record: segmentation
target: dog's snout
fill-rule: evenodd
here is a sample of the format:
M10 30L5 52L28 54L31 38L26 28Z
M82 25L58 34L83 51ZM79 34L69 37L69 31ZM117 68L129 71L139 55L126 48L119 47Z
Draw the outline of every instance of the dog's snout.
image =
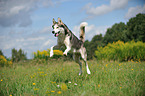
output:
M53 34L56 32L52 31Z

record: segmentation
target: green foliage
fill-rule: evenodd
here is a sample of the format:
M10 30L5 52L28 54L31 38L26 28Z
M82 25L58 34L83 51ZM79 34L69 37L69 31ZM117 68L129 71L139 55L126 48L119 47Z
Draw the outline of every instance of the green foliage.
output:
M141 60L145 60L145 43L141 42L142 41L134 42L134 41L123 43L125 42L119 41L115 43L113 42L112 44L110 43L106 46L104 48L102 47L98 47L98 49L99 50L95 51L95 56L96 54L97 59L102 60L102 59L109 60L118 60L123 61L132 60L130 59L139 61Z
M0 67L8 66L12 66L12 61L8 61L3 55L0 55Z
M108 28L106 33L103 39L103 41L105 44L112 43L119 40L123 40L124 42L124 32L122 31L126 30L126 25L122 22L121 21L118 25L117 23L115 24L110 28Z
M123 63L117 62L105 62L105 63L94 61L88 61L89 66L92 73L91 75L87 75L87 73L85 70L85 66L83 66L83 70L84 72L81 77L78 75L79 71L79 66L74 62L63 62L62 60L58 60L48 61L45 63L41 63L39 66L37 60L31 60L33 61L15 63L12 68L6 67L1 69L0 72L0 96L119 96L144 96L145 88L144 83L145 85L145 62L121 62Z
M145 24L145 14L140 14L140 13L136 15L137 16L130 19L129 20L127 23L128 24L125 24L121 22L117 24L118 23L114 24L111 28L108 28L106 34L104 35L103 44L104 42L107 46L108 43L112 43L119 40L126 42L134 40L135 41L141 41L145 42L145 26L144 28Z
M142 41L145 42L145 14L137 14L136 17L129 19L129 22L127 22L127 28L126 37L130 40L138 41Z
M34 59L46 59L47 60L50 56L50 50L48 49L49 50L45 50L41 51L37 50L38 51L33 53L34 57ZM53 50L54 54L52 58L58 58L62 56L63 54L63 52L59 50Z
M4 56L2 50L0 50L0 55Z
M103 46L102 40L103 40L102 34L98 35L95 35L90 42L87 40L85 41L84 45L87 51L87 59L93 59L93 58L95 54L94 53L95 49L96 51L98 46Z
M17 62L22 60L26 60L27 59L26 54L27 53L23 53L25 52L21 49L20 48L18 52L14 47L12 50L12 60L13 62Z
M102 49L109 43L117 42L119 40L125 42L129 42L133 40L136 42L139 41L145 42L145 14L137 14L139 15L135 15L137 16L128 20L127 24L126 24L122 22L114 24L111 28L108 28L106 33L103 38L102 35L95 35L92 39L91 41L86 40L84 44L85 48L86 46L87 51L88 59L92 59L96 56L94 51L97 50L98 45L99 46L101 46L99 49L102 47ZM133 54L129 54L132 56L129 56L125 57L125 61L126 60L133 58L132 55ZM117 57L113 55L115 54L112 52L111 56L114 56L109 58L114 58L116 60ZM135 49L131 49L128 51L133 50ZM100 58L102 57L98 57L96 58ZM112 51L114 50L113 48ZM98 54L100 54L99 52Z

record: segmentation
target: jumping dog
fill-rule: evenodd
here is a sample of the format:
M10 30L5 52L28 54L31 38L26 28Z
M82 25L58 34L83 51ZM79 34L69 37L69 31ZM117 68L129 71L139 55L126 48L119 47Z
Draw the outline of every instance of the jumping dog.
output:
M86 48L84 47L85 37L85 26L88 24L85 22L81 23L80 26L80 39L77 38L62 21L59 17L58 20L58 22L56 22L53 18L53 23L52 27L53 29L52 34L53 32L54 36L58 38L57 41L57 45L51 47L50 53L50 57L54 56L53 55L53 50L58 49L59 49L64 46L66 47L65 51L64 51L63 55L66 55L67 57L67 53L72 49L73 49L73 58L77 64L78 63L80 66L80 70L79 75L83 74L82 73L82 63L80 61L80 55L85 63L87 71L88 74L92 74L91 73L88 66L87 61L87 57Z

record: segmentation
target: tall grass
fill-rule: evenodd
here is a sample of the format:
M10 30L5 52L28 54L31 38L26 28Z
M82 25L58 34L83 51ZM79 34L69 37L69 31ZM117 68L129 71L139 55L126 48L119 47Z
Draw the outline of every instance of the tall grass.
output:
M102 47L98 47L98 49L99 50L95 51L95 56L98 58L96 59L103 60L101 59L106 60L116 60L123 61L134 60L138 61L143 60L145 60L145 43L141 42L142 41L134 42L134 41L123 43L125 42L119 41L117 42L113 42L111 45L110 43L106 46L104 48Z
M94 60L92 61L88 61L89 66L91 71L91 75L87 75L86 69L84 65L83 68L83 75L81 76L78 75L79 71L79 65L74 62L68 61L64 62L63 60L56 60L58 61L53 60L42 62L41 63L41 58L40 61L34 60L22 63L21 62L17 63L14 63L12 68L6 67L1 68L0 71L0 96L50 96L48 95L55 96L88 96L103 96L110 95L117 96L126 96L137 95L141 96L145 95L145 62L121 62L123 63L117 62L98 62Z

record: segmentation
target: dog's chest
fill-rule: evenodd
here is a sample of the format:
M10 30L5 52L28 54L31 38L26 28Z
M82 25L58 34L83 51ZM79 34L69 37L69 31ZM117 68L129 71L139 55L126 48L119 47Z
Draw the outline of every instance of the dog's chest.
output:
M70 45L70 36L66 36L64 40L64 44L66 45Z
M58 37L58 42L62 44L64 44L65 36L66 35L60 34Z

